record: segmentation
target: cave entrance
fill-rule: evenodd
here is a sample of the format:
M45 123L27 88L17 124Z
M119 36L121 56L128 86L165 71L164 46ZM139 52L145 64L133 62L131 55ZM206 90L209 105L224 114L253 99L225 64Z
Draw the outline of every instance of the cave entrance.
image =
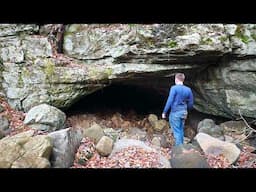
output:
M114 84L93 93L81 99L70 107L67 111L68 116L69 115L85 113L100 113L98 112L107 113L113 113L118 112L123 115L125 115L129 112L132 111L139 115L147 115L154 112L157 116L161 115L164 106L168 95L168 89L166 93L160 92L153 88L144 87L140 86L132 85Z
M121 114L123 119L130 121L139 121L145 118L150 114L155 114L160 119L164 107L169 93L169 87L145 86L148 83L146 81L142 81L139 85L133 84L122 83L118 84L113 84L100 90L93 93L81 99L70 107L66 112L67 116L77 116L87 114L91 117L85 116L81 118L88 120L88 117L90 120L105 119L110 119L117 114ZM218 124L222 122L227 121L228 119L199 112L195 110L190 111L185 126L185 136L192 138L196 135L197 131L197 126L200 121L207 118L212 119ZM80 121L78 117L75 121Z

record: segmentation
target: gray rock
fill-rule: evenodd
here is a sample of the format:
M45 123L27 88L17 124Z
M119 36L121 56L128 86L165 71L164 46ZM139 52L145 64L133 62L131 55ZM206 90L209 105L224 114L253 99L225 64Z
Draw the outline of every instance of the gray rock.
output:
M18 110L28 111L33 107L42 103L46 103L59 108L66 108L72 105L76 100L82 96L89 94L105 86L100 84L95 85L91 84L87 85L88 77L88 71L84 69L80 68L74 68L63 66L59 67L55 66L56 60L48 58L42 58L40 57L34 60L33 66L30 66L29 61L21 65L18 65L14 63L4 63L3 71L2 74L3 78L2 85L9 104L14 108Z
M169 136L168 136L165 134L153 134L153 140L154 138L158 138L158 139L160 142L160 146L164 148L171 147L171 142Z
M224 157L226 157L229 162L229 164L232 164L236 162L240 155L240 151L238 147L234 144L233 143L225 142L210 136L204 133L199 133L196 135L196 139L205 154L218 155L224 155Z
M203 154L203 151L200 146L195 137L194 137L189 144L193 145L193 146L195 150L201 152L199 153Z
M96 146L96 150L98 151L100 155L105 156L111 155L110 154L113 148L113 140L110 138L106 136L103 136L99 141Z
M255 113L256 107L254 104L256 100L255 92L256 86L256 79L255 75L256 67L255 63L256 61L254 58L241 60L230 60L226 58L223 58L218 67L209 67L204 73L200 74L196 80L193 84L199 90L200 94L195 93L195 108L200 111L206 113L229 118L233 118L235 116L239 116L238 110L240 109L242 115L247 117L256 118L256 114ZM205 77L209 80L204 81Z
M175 146L172 148L171 157L170 163L171 163L172 168L210 168L205 158L197 151L195 149L192 145L187 144L183 144L185 145Z
M53 148L52 153L50 159L52 167L57 168L69 168L73 163L76 151L80 144L80 142L83 138L81 130L70 128L69 128L57 131L48 134L48 136L52 139L53 143Z
M47 38L48 37L42 37L38 36L32 37L34 36L28 36L23 40L23 44L22 46L25 51L26 60L27 59L35 59L39 57L51 57L52 55L52 48L50 43Z
M101 125L99 125L95 123L95 124L88 128L83 129L83 135L84 137L88 137L94 140L95 143L98 143L99 141L104 135L103 129L99 126Z
M204 129L210 129L214 127L215 126L215 122L211 119L205 119L199 122L197 130L200 131L200 129L206 128Z
M220 40L221 38L226 36L223 24L218 24L178 25L169 24L155 25L136 25L132 26L128 24L126 25L121 24L111 25L103 24L99 25L77 24L72 25L68 25L66 29L66 34L64 38L64 50L67 55L80 59L98 59L106 57L123 58L130 52L139 55L155 53L161 53L159 54L167 53L169 50L186 53L190 52L191 55L195 55L197 51L201 50L208 51L216 51L223 53L230 51L228 41ZM181 33L177 31L183 28ZM151 62L142 62L146 64Z
M220 125L224 130L225 133L230 133L241 134L243 133L245 128L247 127L245 123L242 121L229 121L225 122L220 124Z
M11 36L21 34L21 33L26 34L32 34L36 32L38 32L39 28L39 26L34 24L26 24L28 25L20 24L1 24L0 27L0 36Z
M156 121L153 127L153 129L157 132L161 132L165 130L169 129L169 125L167 121L163 119L161 120Z
M224 27L228 35L235 35L235 32L237 28L237 25L233 24L227 24L225 25L224 26Z
M11 129L9 127L9 123L8 119L4 116L0 116L0 138L1 138L10 133Z
M251 55L255 55L256 53L255 49L256 47L256 43L255 34L256 30L254 25L250 24L240 24L236 25L235 33L231 36L231 42L232 52L238 56L241 57Z
M211 136L218 138L222 140L224 140L224 132L223 128L215 124L215 122L211 119L205 119L201 121L200 121L198 125L198 128L197 129L199 133L205 133Z
M45 104L41 104L30 109L26 115L24 122L27 126L28 125L33 128L45 131L53 131L64 128L65 121L66 119L66 115L62 111L55 107Z
M13 36L9 37L1 37L0 40L0 57L3 62L11 62L20 63L24 61L24 51L21 46L21 42L22 42L20 38Z

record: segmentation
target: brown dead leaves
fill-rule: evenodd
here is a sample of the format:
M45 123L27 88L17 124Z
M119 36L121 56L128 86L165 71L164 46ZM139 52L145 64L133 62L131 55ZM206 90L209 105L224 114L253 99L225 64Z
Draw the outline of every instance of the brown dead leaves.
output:
M11 130L10 135L14 135L31 129L28 126L24 125L23 121L25 117L25 113L12 109L8 103L2 98L0 99L0 103L4 108L6 110L2 112L2 115L5 115L8 119L10 123L10 126Z

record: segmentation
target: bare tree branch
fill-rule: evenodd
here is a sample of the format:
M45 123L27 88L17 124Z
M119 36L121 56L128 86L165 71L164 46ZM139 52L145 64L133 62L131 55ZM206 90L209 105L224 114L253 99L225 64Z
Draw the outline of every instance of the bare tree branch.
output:
M256 130L251 127L244 118L241 114L240 109L239 110L239 114L241 118L249 129L253 130L252 131L256 133Z
M238 144L236 143L240 143L245 140L254 132L256 133L256 130L251 127L247 122L245 119L241 114L240 109L239 110L239 114L241 118L244 122L246 124L247 128L245 128L243 132L244 132L245 135L247 130L248 131L249 128L249 132L248 135L244 136L246 137L242 139L234 142L234 143Z

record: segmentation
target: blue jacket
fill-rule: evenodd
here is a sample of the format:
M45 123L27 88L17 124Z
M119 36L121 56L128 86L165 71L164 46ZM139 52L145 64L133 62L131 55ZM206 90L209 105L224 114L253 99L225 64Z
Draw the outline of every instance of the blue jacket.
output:
M171 109L172 113L173 112L180 110L189 110L193 108L194 101L192 92L190 88L184 85L175 85L170 88L169 96L164 109L163 113L165 113L165 114Z

